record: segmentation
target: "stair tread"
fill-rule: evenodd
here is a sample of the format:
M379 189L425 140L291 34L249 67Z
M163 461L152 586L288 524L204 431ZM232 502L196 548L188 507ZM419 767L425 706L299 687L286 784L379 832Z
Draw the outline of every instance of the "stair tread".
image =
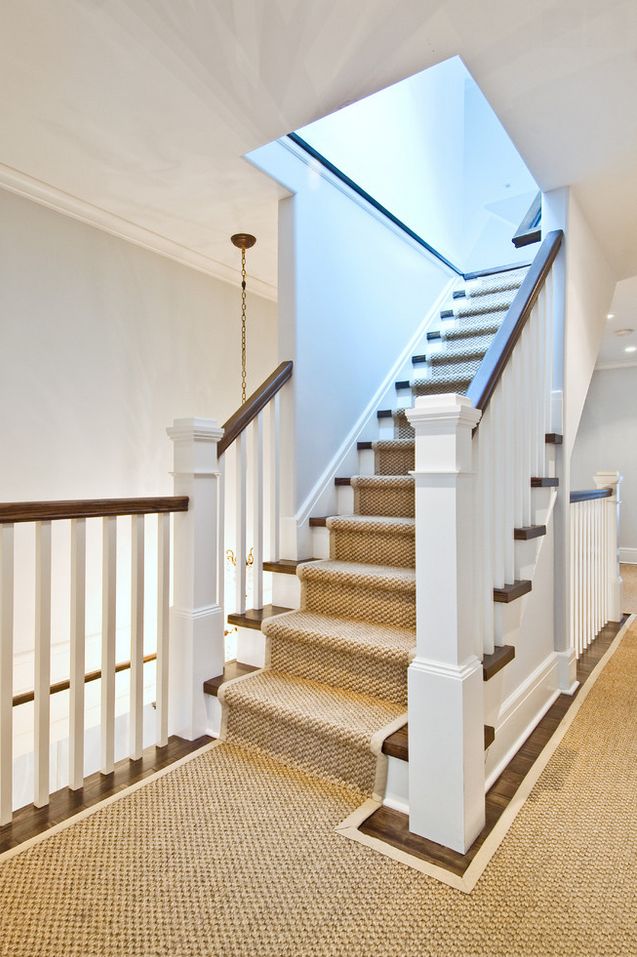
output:
M203 685L204 693L217 697L220 686L224 683L239 677L258 671L258 667L243 663L235 660L232 660L225 663L224 670L222 674L206 680Z
M494 652L483 656L483 680L488 681L503 668L515 658L515 647L508 645L504 645L495 647Z
M548 487L552 487L556 488L559 487L559 479L556 477L532 477L530 481L533 488Z
M397 488L408 488L414 486L414 477L409 475L374 475L370 476L354 476L349 479L349 484L358 488L376 488L380 487Z
M514 540L529 540L544 536L547 530L545 525L534 525L530 526L518 527L514 529Z
M219 697L232 707L247 708L289 723L301 724L323 732L351 743L353 737L362 748L369 749L370 736L384 726L397 720L404 713L404 706L396 703L280 672L264 670L249 680L221 688Z
M302 581L328 581L333 578L344 579L355 586L380 588L388 590L403 591L415 591L415 569L396 566L348 562L329 559L313 561L299 568L298 574Z
M302 564L316 560L312 558L299 559L301 560L281 559L274 561L263 561L263 571L289 574L296 574L297 567Z
M415 532L415 518L408 517L377 516L352 514L332 516L326 520L327 527L336 531L355 525L357 529L369 531L383 531L389 528L405 532L406 534Z
M409 754L408 731L408 724L405 724L403 727L394 732L385 739L382 746L382 750L384 754L397 758L404 761L408 761ZM495 738L495 730L492 726L484 725L484 746L485 750L492 744Z
M318 645L326 645L357 654L378 655L383 658L390 657L394 660L405 661L406 665L415 651L415 630L391 625L381 625L325 615L315 612L297 609L266 623L264 632L269 636L299 636Z
M501 603L508 603L518 599L532 590L532 582L528 580L516 580L514 583L506 584L501 588L494 588L494 601Z
M260 629L262 622L266 619L274 615L282 614L291 610L287 607L268 604L261 608L255 609L249 609L242 613L232 613L228 615L228 622L239 627L245 627L255 629Z

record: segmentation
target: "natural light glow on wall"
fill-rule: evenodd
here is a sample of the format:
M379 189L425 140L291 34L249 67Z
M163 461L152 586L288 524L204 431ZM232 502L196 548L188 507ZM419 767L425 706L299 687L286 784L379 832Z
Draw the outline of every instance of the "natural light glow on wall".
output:
M459 57L455 57L299 130L299 135L435 248L466 271L530 258L528 248L517 251L510 241L537 192L537 185L501 124Z

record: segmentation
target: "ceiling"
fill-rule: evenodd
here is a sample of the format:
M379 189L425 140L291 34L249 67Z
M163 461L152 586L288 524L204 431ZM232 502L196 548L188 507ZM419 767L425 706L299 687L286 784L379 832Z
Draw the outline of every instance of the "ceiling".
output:
M238 280L237 253L227 239L232 232L249 229L259 237L249 263L259 293L276 295L276 204L281 191L240 157L254 148L457 53L461 55L543 189L574 183L589 222L597 232L619 278L637 274L637 114L637 2L628 0L491 0L487 6L468 0L169 0L3 0L0 42L0 184L227 279Z

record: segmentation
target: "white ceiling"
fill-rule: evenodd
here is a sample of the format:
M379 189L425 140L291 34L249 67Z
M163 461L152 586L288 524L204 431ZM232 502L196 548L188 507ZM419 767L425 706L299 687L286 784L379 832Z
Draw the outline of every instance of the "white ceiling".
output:
M452 55L460 53L543 189L572 183L619 276L637 274L637 108L637 2L631 0L491 0L488 5L467 0L85 0L3 0L0 47L0 184L28 194L218 275L236 279L237 254L227 239L232 232L249 229L259 237L249 263L259 291L273 295L276 282L276 187L240 157L256 147Z

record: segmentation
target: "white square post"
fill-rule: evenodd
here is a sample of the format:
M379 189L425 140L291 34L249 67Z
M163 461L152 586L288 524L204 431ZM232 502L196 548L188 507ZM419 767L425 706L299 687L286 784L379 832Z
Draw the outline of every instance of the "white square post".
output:
M484 766L484 713L482 663L477 655L476 612L473 581L474 477L472 471L472 432L482 416L465 396L449 394L419 397L407 416L415 431L417 650L408 672L410 831L464 854L482 830L485 821Z
M167 431L174 444L174 494L189 497L189 510L174 515L173 576L173 603L170 616L169 717L169 732L192 741L206 732L208 725L203 687L204 680L224 672L224 615L219 603L218 578L219 545L219 474L217 444L224 433L215 420L197 418L177 419Z
M609 621L621 622L623 601L622 593L623 589L619 559L619 530L621 501L620 488L623 477L618 471L598 471L593 477L596 488L612 488L612 495L605 500L608 511L607 517L608 523L608 580L609 584L608 603L608 611Z

